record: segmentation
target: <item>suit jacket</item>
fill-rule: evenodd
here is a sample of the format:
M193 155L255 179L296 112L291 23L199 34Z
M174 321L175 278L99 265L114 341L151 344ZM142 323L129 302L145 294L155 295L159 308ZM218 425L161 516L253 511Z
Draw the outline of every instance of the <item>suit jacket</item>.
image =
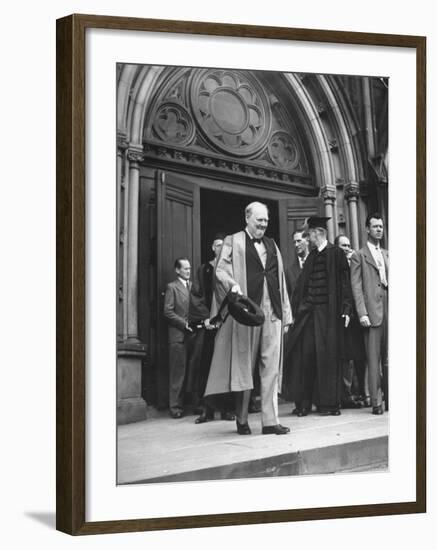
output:
M298 258L295 258L294 262L290 266L285 269L285 273L287 288L290 300L295 289L298 278L302 271Z
M185 326L188 320L189 300L190 291L186 287L178 278L167 285L164 302L164 316L166 317L168 324L168 339L169 343L185 342Z
M380 326L383 320L383 291L378 268L374 260L371 252L367 244L362 248L353 254L350 261L351 279L352 290L357 312L359 318L368 315L371 325L375 327ZM386 275L388 281L388 253L386 249L381 249L382 255L385 263Z
M214 268L212 264L208 262L199 267L191 288L189 310L189 314L188 316L189 322L196 322L208 319L210 316L210 310L212 298L212 285Z

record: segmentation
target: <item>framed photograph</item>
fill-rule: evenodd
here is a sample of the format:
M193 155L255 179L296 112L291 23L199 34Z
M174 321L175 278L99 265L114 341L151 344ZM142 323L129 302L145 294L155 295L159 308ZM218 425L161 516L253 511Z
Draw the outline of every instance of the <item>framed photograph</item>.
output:
M74 535L426 512L426 173L426 38L422 37L85 15L73 15L57 20L57 529Z

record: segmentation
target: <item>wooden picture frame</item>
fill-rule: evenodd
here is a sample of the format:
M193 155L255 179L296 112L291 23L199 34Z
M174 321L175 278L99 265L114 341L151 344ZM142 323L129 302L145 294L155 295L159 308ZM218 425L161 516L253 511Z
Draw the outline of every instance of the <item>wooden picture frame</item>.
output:
M72 535L92 534L280 522L426 512L426 185L426 37L240 25L200 22L143 19L89 15L72 15L57 20L57 319L57 529ZM234 37L404 48L415 50L417 73L416 134L417 258L416 271L417 279L416 302L417 306L416 373L416 499L409 502L237 513L90 522L86 522L86 495L85 440L86 416L85 380L86 248L85 215L86 197L85 174L86 157L85 138L85 33L89 28Z

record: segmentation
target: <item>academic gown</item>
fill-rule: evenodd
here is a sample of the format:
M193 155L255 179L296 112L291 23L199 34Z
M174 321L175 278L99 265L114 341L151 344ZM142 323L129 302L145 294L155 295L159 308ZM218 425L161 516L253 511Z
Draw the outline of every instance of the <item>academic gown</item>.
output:
M292 306L295 316L295 323L288 339L285 353L283 394L289 399L296 402L300 402L302 398L302 380L305 374L304 369L308 368L308 358L305 354L305 348L302 344L308 336L308 331L313 329L316 352L316 385L314 399L316 404L328 407L337 407L341 400L341 359L344 353L344 321L343 314L351 315L352 309L352 295L350 282L349 267L345 254L342 250L328 243L326 249L326 259L328 294L328 303L324 313L327 317L320 320L319 316L314 314L315 308L307 302L307 292L309 280L318 251L314 249L307 257L293 297ZM323 326L324 333L319 329Z

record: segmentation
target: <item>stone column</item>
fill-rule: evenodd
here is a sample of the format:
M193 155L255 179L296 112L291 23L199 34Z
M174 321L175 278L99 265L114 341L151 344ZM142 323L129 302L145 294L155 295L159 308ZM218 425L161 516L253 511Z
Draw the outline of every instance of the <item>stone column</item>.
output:
M321 192L324 201L325 211L325 216L330 218L327 223L328 237L328 241L333 242L337 233L337 221L335 215L336 192L336 188L325 187Z
M128 182L129 188L128 211L127 244L126 250L127 258L127 287L126 291L127 297L127 342L138 343L138 311L137 306L138 284L138 231L139 209L139 164L143 159L143 155L142 148L138 148L130 147L127 152L127 156L129 161L129 177Z
M344 190L345 194L345 198L347 202L349 211L351 245L354 250L359 250L360 246L359 234L358 213L358 206L357 206L359 195L359 182L351 181L346 184Z
M146 346L140 342L138 335L138 233L139 207L139 164L143 158L142 146L130 146L127 151L128 168L126 172L127 177L126 186L128 194L125 216L126 223L124 244L125 266L123 277L123 289L122 294L125 299L123 310L126 314L126 338L118 344L117 373L117 424L123 424L146 419L147 404L141 396L142 392L141 381L142 361L147 359Z

